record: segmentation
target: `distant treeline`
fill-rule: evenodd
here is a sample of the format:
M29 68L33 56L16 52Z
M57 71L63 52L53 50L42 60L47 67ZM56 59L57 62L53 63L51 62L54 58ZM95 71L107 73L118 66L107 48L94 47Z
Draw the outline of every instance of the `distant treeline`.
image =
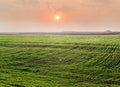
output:
M0 34L46 34L59 35L119 35L120 33L120 32L1 32Z

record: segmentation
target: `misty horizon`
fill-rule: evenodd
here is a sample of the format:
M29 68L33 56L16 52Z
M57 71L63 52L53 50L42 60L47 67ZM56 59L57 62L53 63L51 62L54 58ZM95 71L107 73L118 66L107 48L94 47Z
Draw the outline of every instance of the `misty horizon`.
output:
M100 24L92 25L88 25L84 24L86 25L74 24L70 24L66 25L60 24L48 24L50 23L46 24L48 23L44 24L42 23L26 22L20 22L16 21L18 22L13 21L15 22L11 21L5 21L3 22L4 21L0 22L0 32L106 32L104 31L109 30L115 32L119 32L120 30L118 25L117 27L115 26L110 25L112 26L101 25L103 24L99 25Z

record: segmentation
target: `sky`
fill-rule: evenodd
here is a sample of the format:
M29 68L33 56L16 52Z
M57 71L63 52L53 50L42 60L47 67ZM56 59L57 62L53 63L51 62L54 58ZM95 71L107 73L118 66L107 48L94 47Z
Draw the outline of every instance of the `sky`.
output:
M72 31L104 31L108 30L115 31L120 31L120 25L119 27L120 19L120 0L0 0L0 32L53 32ZM55 15L61 16L59 17L62 18L58 21L55 20Z

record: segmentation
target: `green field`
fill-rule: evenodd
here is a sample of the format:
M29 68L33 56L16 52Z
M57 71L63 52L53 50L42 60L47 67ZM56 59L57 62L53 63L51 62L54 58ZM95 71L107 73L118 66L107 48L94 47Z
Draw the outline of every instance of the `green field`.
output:
M55 35L23 34L13 35L0 35L0 87L120 87L120 35L70 35Z

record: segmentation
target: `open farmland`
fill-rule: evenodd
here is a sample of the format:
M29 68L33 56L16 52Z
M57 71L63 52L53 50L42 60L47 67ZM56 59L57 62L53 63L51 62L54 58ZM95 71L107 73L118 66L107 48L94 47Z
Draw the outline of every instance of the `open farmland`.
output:
M0 35L0 87L120 87L120 35L66 35L50 35L30 34L15 34L11 35Z

